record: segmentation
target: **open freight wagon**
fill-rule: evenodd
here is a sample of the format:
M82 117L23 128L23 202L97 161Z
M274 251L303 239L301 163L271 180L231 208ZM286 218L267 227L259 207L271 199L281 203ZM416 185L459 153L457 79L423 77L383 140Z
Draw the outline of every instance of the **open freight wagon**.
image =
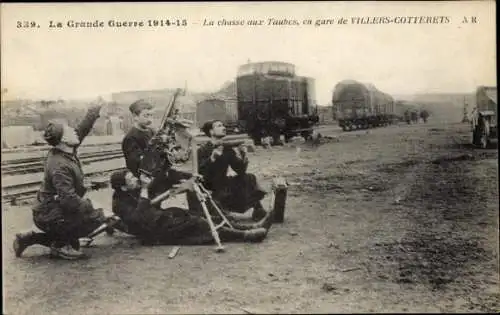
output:
M294 64L280 62L262 62L258 63L248 63L239 67L237 79L237 93L238 125L240 129L247 133L259 145L263 137L273 136L273 143L280 143L280 136L284 136L286 142L294 136L302 136L307 139L312 135L313 127L320 121L315 103L314 79L308 77L296 76Z
M335 87L333 92L332 101L334 120L337 120L340 127L345 131L360 129L365 129L388 125L393 123L396 119L397 115L393 98L389 95L380 91L370 84L364 84L351 80L346 80L338 83Z

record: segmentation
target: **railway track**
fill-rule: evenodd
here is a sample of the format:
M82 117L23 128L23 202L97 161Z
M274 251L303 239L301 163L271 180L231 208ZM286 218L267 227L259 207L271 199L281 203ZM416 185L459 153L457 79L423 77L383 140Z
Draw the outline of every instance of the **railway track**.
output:
M19 202L31 200L36 196L36 192L39 190L43 174L43 165L45 158L44 156L32 156L32 157L17 159L11 159L7 161L2 161L2 203L18 204ZM112 149L104 151L80 153L80 158L85 175L86 181L86 187L94 189L107 186L109 178L109 174L114 171L125 168L125 163L121 149ZM203 136L196 139L201 143L209 139ZM228 138L239 139L248 137L240 136L228 136Z
M2 203L18 204L20 202L30 200L36 196L36 192L39 190L43 174L44 173L38 173L34 174L25 174L22 176L14 176L7 178L8 180L2 188ZM108 182L110 173L117 170L124 169L125 165L123 158L114 158L84 166L85 180L85 184L87 188L92 189L100 188L106 186Z
M13 160L9 161L2 161L2 165L1 170L2 172L2 176L9 175L14 175L30 173L42 172L44 168L44 157L32 157L26 158ZM110 159L122 157L123 153L119 148L115 150L105 151L84 153L80 155L80 160L83 165L87 165L94 162L105 161Z

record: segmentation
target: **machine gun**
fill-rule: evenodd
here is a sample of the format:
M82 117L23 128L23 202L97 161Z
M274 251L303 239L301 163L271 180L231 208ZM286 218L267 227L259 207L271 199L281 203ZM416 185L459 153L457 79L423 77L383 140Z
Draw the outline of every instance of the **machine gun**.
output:
M160 172L164 172L174 165L180 162L186 162L189 158L189 150L186 150L186 154L183 156L178 153L180 147L176 142L176 127L181 126L185 127L185 125L178 121L177 114L177 110L175 106L178 97L182 91L181 89L177 89L170 102L166 107L159 127L149 142L139 168L139 173L147 176L153 179L158 176Z
M181 94L181 89L177 89L166 108L159 127L149 142L142 159L139 169L139 173L146 176L153 181L160 175L165 173L173 166L177 164L186 162L191 156L193 164L193 169L192 176L194 193L202 206L204 216L209 224L212 235L217 245L216 250L220 252L224 251L217 230L224 226L233 227L220 208L216 205L209 192L202 186L201 177L198 173L198 162L197 151L198 147L193 135L186 132L187 125L178 119L175 104L177 97ZM113 217L106 223L93 232L84 240L87 247L92 243L94 237L106 231L120 221ZM155 205L173 195L179 193L174 187L152 198L152 204ZM209 211L210 205L217 212L214 214L222 220L216 226L212 219L212 215ZM233 140L221 144L230 147L241 145L243 142L239 140L235 141ZM184 149L179 143L181 139L186 140L184 144Z

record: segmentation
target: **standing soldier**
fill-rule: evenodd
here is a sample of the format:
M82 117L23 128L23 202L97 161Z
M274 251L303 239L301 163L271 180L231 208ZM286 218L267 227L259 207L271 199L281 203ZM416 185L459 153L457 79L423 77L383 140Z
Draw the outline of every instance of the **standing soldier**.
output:
M139 169L149 142L156 132L151 126L152 120L152 112L153 106L149 103L143 100L139 100L130 105L129 109L133 115L134 125L129 131L122 142L122 148L127 168L135 177L140 178L141 176ZM150 191L153 195L164 192L166 189L170 188L173 183L181 179L186 179L191 178L189 174L169 169L171 170L165 170L159 177L155 179Z
M411 124L411 122L410 111L408 110L407 109L404 113L404 120L408 123L406 124Z
M221 121L216 120L207 122L203 125L202 130L211 140L198 149L199 172L203 177L205 187L213 192L213 198L227 211L242 213L253 207L252 217L254 221L258 221L265 217L268 212L262 207L261 200L266 196L266 191L261 188L257 181L255 175L246 173L248 165L248 159L245 145L238 147L227 147L222 144L222 138L226 136L226 129ZM227 176L227 171L230 166L236 173L236 176Z
M33 219L36 226L45 233L30 232L17 234L14 243L14 251L18 258L27 247L36 244L50 247L52 255L69 260L78 259L86 256L79 250L79 238L86 236L107 221L101 208L96 209L89 199L83 199L86 190L84 184L84 174L77 153L77 149L84 139L90 132L95 122L99 118L101 106L95 106L89 109L85 117L75 129L64 123L50 122L44 132L44 138L51 147L49 151L46 162L42 184L37 196L37 202L33 208Z
M127 167L138 179L140 175L139 172L140 163L143 157L149 141L154 136L154 131L151 127L153 117L152 112L153 106L149 103L143 100L139 100L130 105L129 109L133 116L134 124L132 128L127 133L122 142L122 148Z
M413 123L418 123L418 111L416 110L412 110L411 113L411 119Z
M122 148L127 168L136 178L143 178L140 173L139 170L149 142L156 132L151 126L153 105L143 100L139 100L130 105L129 109L132 114L134 122L134 126L129 131L122 142ZM191 174L182 172L172 169L164 169L158 176L150 186L149 189L150 195L153 197L171 188L173 184L177 183L182 179L189 179ZM187 192L189 206L196 207L196 205L192 205L193 202L197 202L193 192Z
M426 123L429 116L429 112L426 110L424 109L420 111L420 116L422 119L424 123Z

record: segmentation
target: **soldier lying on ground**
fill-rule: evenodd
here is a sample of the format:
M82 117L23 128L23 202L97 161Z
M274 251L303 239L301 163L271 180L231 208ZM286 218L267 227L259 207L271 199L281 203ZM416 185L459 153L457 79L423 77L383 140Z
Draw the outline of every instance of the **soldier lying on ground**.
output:
M267 214L262 205L261 200L266 196L266 191L260 187L254 174L247 173L248 161L246 146L232 147L223 146L222 140L226 135L226 131L225 127L221 121L216 120L207 122L203 125L202 130L211 140L198 149L198 158L199 172L203 177L203 182L205 187L213 192L212 196L221 206L224 210L239 213L243 213L253 207L252 218L256 221L261 220ZM227 174L229 166L236 172L237 176L228 176ZM192 197L188 196L188 200Z
M71 127L64 123L50 122L44 132L44 139L53 147L49 150L45 166L44 175L40 190L37 194L37 201L32 210L34 223L44 233L31 232L17 234L14 241L14 251L18 258L27 247L36 244L50 247L51 254L66 259L77 259L85 256L79 249L79 238L87 235L108 220L104 215L102 209L96 209L89 199L83 199L86 190L84 184L84 174L77 153L77 149L84 139L88 135L99 116L101 106L96 106L89 109L85 117L76 129Z
M189 214L187 210L175 207L163 209L158 206L152 206L149 199L148 187L149 183L145 181L141 182L129 171L117 171L111 175L111 185L114 190L113 195L113 212L122 219L127 228L125 232L139 237L144 244L183 245L194 245L213 244L214 242L208 222L200 216ZM260 242L265 238L272 223L274 213L270 212L260 222L246 225L242 223L235 223L232 228L223 227L218 230L221 241L246 242ZM188 180L173 187L179 193L192 190L192 181Z

